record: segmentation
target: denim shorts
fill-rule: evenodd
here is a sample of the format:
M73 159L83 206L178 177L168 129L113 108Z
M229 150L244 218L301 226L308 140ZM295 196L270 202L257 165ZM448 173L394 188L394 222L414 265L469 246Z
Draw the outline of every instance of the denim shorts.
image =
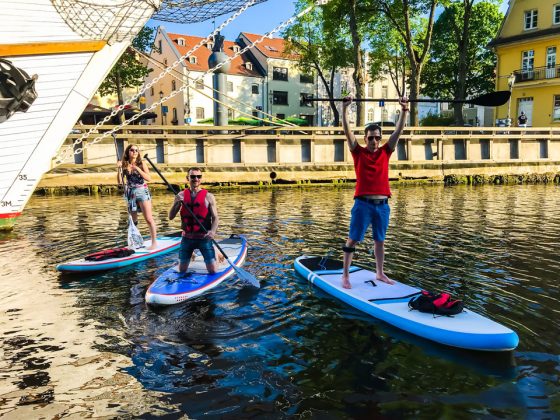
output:
M208 239L192 239L183 237L181 242L181 246L179 252L179 259L181 263L189 263L192 255L195 249L199 249L203 257L206 264L210 264L214 262L216 257L215 252L212 241Z
M371 224L372 227L373 239L376 241L384 241L389 223L390 208L388 203L378 204L374 204L356 199L351 212L351 217L349 237L352 241L362 242L365 236L366 231Z
M141 212L141 208L137 204L140 202L150 201L151 199L150 193L147 185L141 185L136 187L128 187L128 192L127 196L129 208L129 211L136 212Z

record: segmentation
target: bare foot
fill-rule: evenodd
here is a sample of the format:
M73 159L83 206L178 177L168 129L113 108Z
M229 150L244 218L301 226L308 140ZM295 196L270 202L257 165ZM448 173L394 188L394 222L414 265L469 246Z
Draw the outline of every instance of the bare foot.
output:
M148 247L145 249L149 250L153 250L157 249L158 245L157 246L157 242L152 242L152 244Z
M346 289L351 289L351 285L349 281L348 277L347 277L343 275L342 278L342 287Z
M395 282L388 277L388 276L383 273L379 274L379 272L376 276L376 279L383 282L393 285Z
M219 264L223 264L226 260L224 256L220 253L217 256L217 260Z

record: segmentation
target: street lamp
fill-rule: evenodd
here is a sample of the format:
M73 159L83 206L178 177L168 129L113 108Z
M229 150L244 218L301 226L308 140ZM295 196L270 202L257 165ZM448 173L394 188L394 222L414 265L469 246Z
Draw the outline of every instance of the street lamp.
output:
M507 126L511 126L511 118L510 114L511 108L511 95L513 87L515 83L516 77L514 73L512 72L509 76L507 80L509 88L510 93L510 97L508 101L507 123Z
M160 103L161 113L161 125L164 125L164 120L163 105L164 104ZM162 98L163 100L163 95L164 95L162 91L160 90L159 94L160 102Z

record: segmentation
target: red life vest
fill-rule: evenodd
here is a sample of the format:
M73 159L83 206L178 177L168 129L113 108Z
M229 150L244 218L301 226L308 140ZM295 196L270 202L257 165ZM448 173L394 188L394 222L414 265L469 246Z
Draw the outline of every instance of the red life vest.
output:
M192 214L182 205L180 212L182 224L183 236L192 239L200 239L204 237L206 233L193 216L194 215L206 229L208 232L211 228L211 214L206 204L206 198L208 191L202 188L196 195L193 202L191 197L191 193L190 189L185 189L183 203L191 209Z

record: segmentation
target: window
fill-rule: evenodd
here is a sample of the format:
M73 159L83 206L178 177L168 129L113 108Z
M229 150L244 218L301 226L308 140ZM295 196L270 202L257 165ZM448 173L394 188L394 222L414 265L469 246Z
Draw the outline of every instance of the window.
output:
M560 121L560 95L555 95L554 98L554 104L553 113L552 118L553 116L553 121Z
M288 92L284 91L273 91L273 105L288 105Z
M367 97L369 98L373 98L374 96L374 86L371 82L369 85L368 83L367 93ZM373 118L369 120L373 120Z
M238 53L240 51L240 47L238 45L234 45L233 47L233 51L234 53Z
M201 78L200 80L197 80L195 84L195 88L199 90L203 90L205 86L204 87L204 82Z
M300 93L300 106L303 107L313 107L313 102L305 100L308 98L313 98L313 94L307 93Z
M554 6L553 11L553 24L560 24L560 4L558 4Z
M233 92L233 82L229 81L227 81L227 92Z
M158 40L158 51L161 55L162 51L162 40L160 40L162 39Z
M548 47L546 51L546 78L555 78L556 76L556 47Z
M205 118L204 108L202 107L196 107L196 118L199 120L201 120Z
M171 86L172 91L175 91L176 89L176 82L177 81L173 80L172 79Z
M176 41L178 41L178 45L181 46L185 46L185 40L182 38L180 38Z
M252 84L252 94L259 94L259 85L257 84Z
M373 108L369 108L367 112L367 121L370 122L374 121L374 110Z
M251 62L247 62L246 61L245 66L247 69L248 70L252 70L253 68L253 66Z
M197 62L197 60L195 56L190 56L189 58L189 62L192 64L196 64Z
M178 123L178 115L177 108L174 107L172 110L172 117L173 115L172 123L173 125L177 125Z
M154 89L153 85L150 89L150 94L153 98L154 94Z
M527 30L533 29L537 28L538 14L538 10L534 9L535 10L526 11L525 14L525 24L524 29Z
M522 80L529 80L533 79L534 73L533 75L534 61L534 50L522 51Z
M388 98L388 86L383 84L381 92L381 97L385 99L386 98Z
M300 83L314 83L314 76L311 74L300 74Z
M273 80L288 81L288 70L287 68L279 67L273 67Z

